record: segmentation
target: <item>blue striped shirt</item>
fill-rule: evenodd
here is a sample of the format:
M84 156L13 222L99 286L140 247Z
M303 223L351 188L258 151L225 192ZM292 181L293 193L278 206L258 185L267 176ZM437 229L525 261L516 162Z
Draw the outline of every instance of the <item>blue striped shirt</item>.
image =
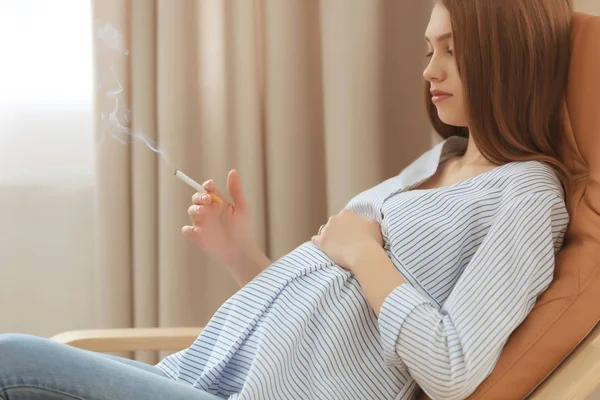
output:
M412 399L422 390L435 399L461 399L467 397L491 373L510 334L523 320L552 280L556 252L560 249L569 219L559 181L550 167L535 161L511 162L461 182L440 188L412 189L434 174L441 162L465 149L467 139L452 137L430 149L399 174L354 197L346 207L380 222L387 254L406 281L386 298L378 318L370 307L354 275L338 266L309 241L279 259L231 297L220 307L191 347L163 359L158 365L169 377L225 398L236 399Z

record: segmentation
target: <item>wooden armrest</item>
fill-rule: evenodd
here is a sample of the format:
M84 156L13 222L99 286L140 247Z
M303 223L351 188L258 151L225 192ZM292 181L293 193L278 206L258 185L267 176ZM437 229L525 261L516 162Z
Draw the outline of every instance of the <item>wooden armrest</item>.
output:
M193 327L189 328L139 328L73 331L62 333L51 338L59 342L87 350L99 352L114 352L152 350L178 351L189 347L202 331L203 327ZM595 394L600 390L600 324L598 324L586 338L528 398L530 400L555 399L591 399L590 395Z
M137 328L94 330L84 330L64 332L51 338L53 340L79 348L97 352L112 352L149 350L156 351L162 350L169 351L178 351L186 348L190 346L202 331L203 327L190 327L188 328Z
M598 399L597 395L600 388L600 322L582 342L534 392L528 399L531 400L554 399Z

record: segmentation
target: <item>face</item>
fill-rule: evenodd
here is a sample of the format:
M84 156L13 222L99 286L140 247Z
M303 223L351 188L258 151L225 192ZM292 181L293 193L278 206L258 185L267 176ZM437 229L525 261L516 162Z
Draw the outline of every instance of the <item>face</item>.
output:
M440 120L448 125L463 127L467 125L466 108L464 104L463 88L453 52L453 43L451 21L449 12L440 1L437 1L432 12L429 24L426 31L426 37L428 65L424 72L425 79L431 83L432 101L436 106Z

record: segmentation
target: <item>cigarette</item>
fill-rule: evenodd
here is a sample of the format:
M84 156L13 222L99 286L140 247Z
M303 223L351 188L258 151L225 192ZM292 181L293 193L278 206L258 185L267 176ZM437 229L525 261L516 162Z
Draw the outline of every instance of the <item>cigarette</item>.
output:
M209 193L198 183L176 168L174 171L174 175L181 180L186 183L193 188L198 192L206 194L207 193L211 196L214 201L219 205L223 203L223 200L218 196L212 193Z

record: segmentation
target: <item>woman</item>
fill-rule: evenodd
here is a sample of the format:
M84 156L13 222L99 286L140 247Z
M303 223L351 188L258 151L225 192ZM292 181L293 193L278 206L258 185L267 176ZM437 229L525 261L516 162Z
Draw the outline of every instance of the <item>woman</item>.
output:
M461 399L467 397L491 372L509 335L523 320L552 279L555 253L560 249L569 218L564 204L569 179L565 166L558 161L555 146L561 133L560 109L567 80L571 14L567 0L441 0L436 3L426 33L429 62L424 74L427 83L428 107L434 126L445 140L421 156L401 173L354 197L344 210L323 225L316 236L272 264L248 238L249 209L236 171L229 174L228 187L234 203L223 208L196 194L189 212L194 226L183 227L183 233L227 266L242 288L222 305L192 347L163 359L156 367L99 355L20 335L0 338L0 383L4 399L34 398L127 399L210 399L213 395L233 399L413 399L421 388L434 399ZM219 194L212 180L204 187Z

